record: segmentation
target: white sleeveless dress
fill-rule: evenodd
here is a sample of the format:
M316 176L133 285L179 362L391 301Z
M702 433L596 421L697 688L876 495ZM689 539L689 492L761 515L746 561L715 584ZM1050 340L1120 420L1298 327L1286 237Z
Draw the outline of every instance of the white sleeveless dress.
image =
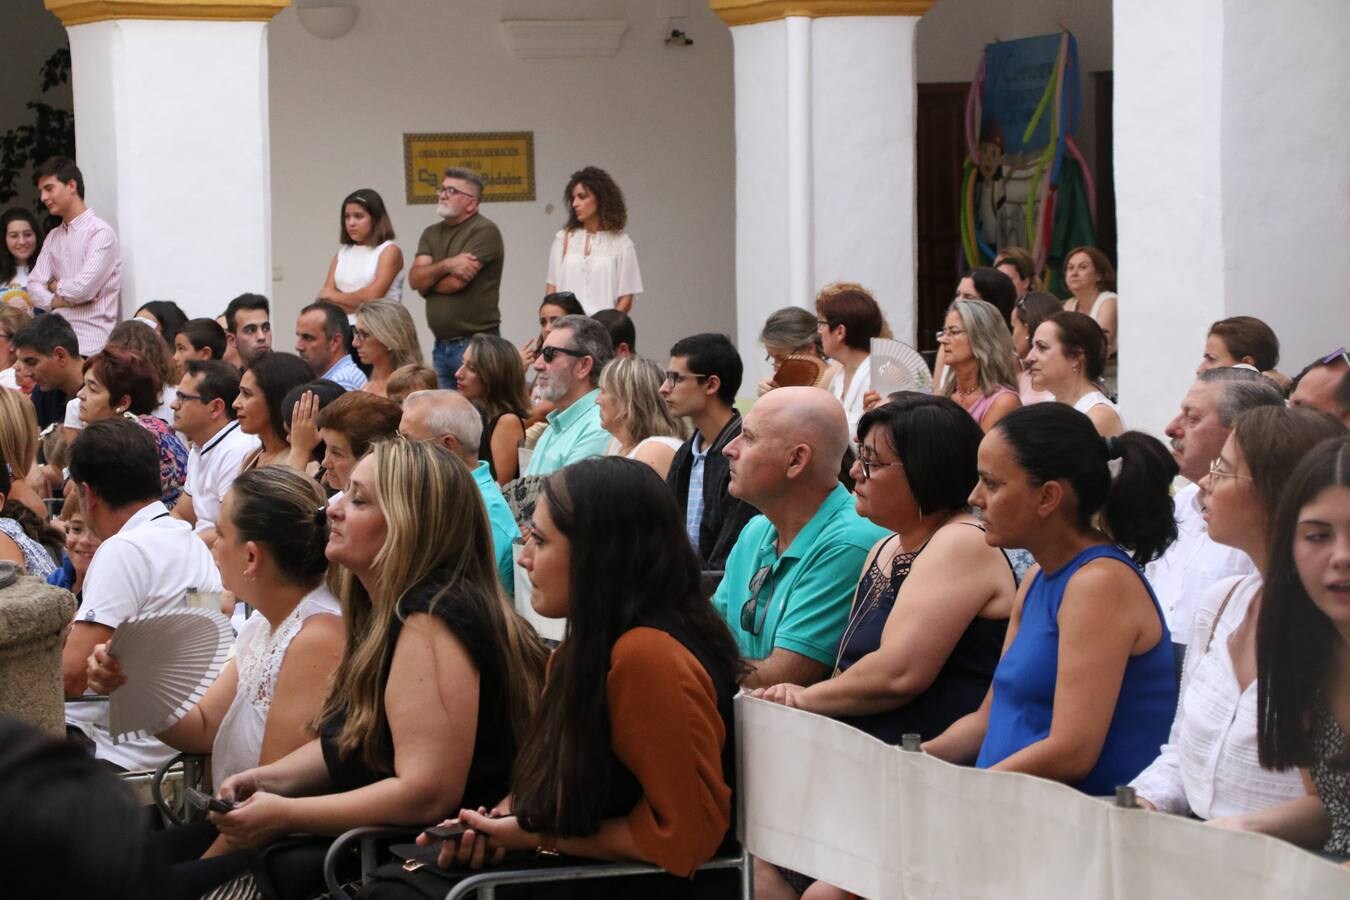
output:
M337 263L334 273L334 283L337 289L344 292L351 292L359 290L369 285L374 281L380 257L385 249L395 243L387 241L373 247L362 245L341 245L337 253ZM396 275L383 299L401 302L401 296L404 273L401 269ZM349 320L354 323L354 315L349 315Z
M265 617L256 613L247 620L236 641L234 658L238 676L235 696L220 725L213 745L212 762L213 785L219 786L227 777L258 765L268 716L287 648L308 617L321 613L341 615L339 600L322 584L303 598L293 611L273 631Z

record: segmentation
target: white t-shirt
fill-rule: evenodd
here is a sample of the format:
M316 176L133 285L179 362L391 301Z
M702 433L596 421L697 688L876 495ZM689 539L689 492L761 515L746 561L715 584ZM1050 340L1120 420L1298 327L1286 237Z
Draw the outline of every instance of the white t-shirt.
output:
M222 589L219 573L209 550L185 522L171 517L168 509L159 501L152 501L134 514L117 533L103 542L90 562L83 589L82 603L74 621L99 624L114 628L132 616L184 607L184 595L192 589L215 593ZM108 703L71 703L66 706L66 722L80 728L96 744L96 756L133 771L152 769L172 754L172 750L154 738L128 738L114 745L108 729Z
M643 289L635 246L626 233L602 231L589 235L579 227L569 232L565 229L557 232L549 255L547 283L554 285L557 292L568 291L574 293L588 315L613 307L619 296L640 294Z
M258 437L242 432L237 421L231 421L200 448L193 444L189 454L183 491L191 497L196 521L195 531L201 532L213 527L218 517L224 494L240 472L244 458L259 446Z
M386 248L394 245L394 241L386 241L374 247L362 245L341 245L336 255L337 262L334 272L334 283L337 289L345 293L353 292L366 287L374 281L377 271L380 257ZM395 276L383 299L401 301L401 295L404 273L401 269ZM349 322L355 323L355 314L349 316Z
M319 613L341 616L340 603L327 587L321 584L302 599L293 611L272 630L266 617L255 612L240 629L236 643L234 657L238 678L235 695L219 726L213 746L212 765L213 784L219 786L227 777L258 765L268 717L289 642L301 631L306 618Z

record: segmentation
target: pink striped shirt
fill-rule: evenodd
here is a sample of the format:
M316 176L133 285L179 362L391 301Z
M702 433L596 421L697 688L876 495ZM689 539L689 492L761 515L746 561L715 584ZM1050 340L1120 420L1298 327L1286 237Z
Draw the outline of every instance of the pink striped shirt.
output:
M81 354L87 357L103 349L109 333L120 317L119 301L122 264L117 237L109 225L87 209L71 221L55 228L45 239L41 253L28 278L27 290L35 305L50 310L54 294L46 286L51 278L56 277L56 294L72 305L52 311L69 321L78 338Z

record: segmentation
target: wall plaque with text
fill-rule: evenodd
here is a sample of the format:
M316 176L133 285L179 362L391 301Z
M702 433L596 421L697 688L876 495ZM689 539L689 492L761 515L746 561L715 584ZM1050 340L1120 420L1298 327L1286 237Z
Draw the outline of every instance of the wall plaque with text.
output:
M483 201L535 201L535 185L533 132L495 132L491 133L425 134L404 134L406 201L409 205L437 203L437 191L445 168L457 167L470 169L480 174L486 183Z

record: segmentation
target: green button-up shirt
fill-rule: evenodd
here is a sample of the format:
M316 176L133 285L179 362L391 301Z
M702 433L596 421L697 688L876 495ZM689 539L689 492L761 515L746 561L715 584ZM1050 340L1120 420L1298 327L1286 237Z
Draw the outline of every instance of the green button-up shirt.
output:
M566 409L553 411L547 415L548 426L535 446L525 475L547 475L567 465L585 458L603 455L613 437L600 425L600 412L596 400L599 392L598 388L578 399Z
M726 561L725 575L713 597L713 604L729 625L744 658L758 660L766 658L779 646L829 666L833 665L865 558L873 545L888 532L856 513L853 496L838 483L784 552L777 555L777 530L763 514L747 523ZM742 628L743 615L751 628Z

